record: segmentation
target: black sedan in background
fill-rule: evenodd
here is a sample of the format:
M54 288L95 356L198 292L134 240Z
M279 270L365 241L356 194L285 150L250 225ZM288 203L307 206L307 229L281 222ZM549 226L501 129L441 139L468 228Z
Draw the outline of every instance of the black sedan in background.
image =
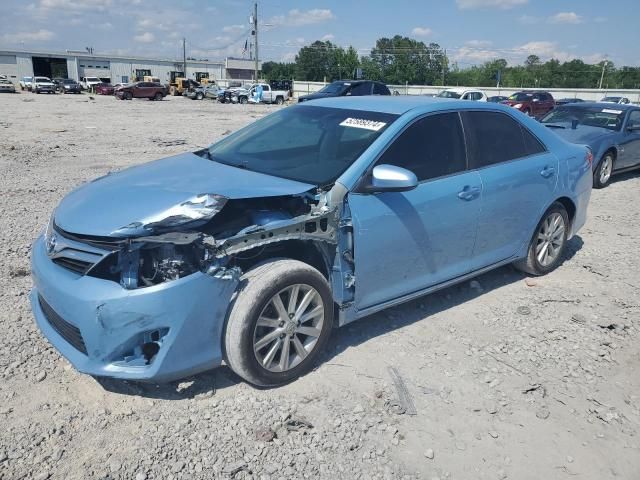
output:
M492 97L488 97L487 100L489 102L496 103L500 103L509 99L505 96L490 96Z
M56 85L56 90L61 93L76 93L78 94L82 92L81 85L76 81L72 79L64 78L55 78L51 81Z
M367 80L342 80L335 81L327 85L317 92L308 95L300 96L298 99L299 102L322 98L344 96L386 95L391 95L391 93L386 85L380 82Z

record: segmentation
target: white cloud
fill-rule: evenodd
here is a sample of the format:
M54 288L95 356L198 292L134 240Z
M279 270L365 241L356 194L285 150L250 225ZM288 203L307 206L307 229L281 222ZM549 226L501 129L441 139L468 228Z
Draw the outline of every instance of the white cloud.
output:
M23 42L32 42L47 41L52 39L56 36L54 33L48 30L41 29L34 32L20 32L5 34L0 37L4 43L15 44Z
M231 25L223 27L222 31L226 33L230 33L234 34L244 32L242 31L248 30L248 24L247 26L239 24L235 24L237 25Z
M39 7L45 9L59 9L79 11L84 10L94 10L103 11L112 5L112 0L41 0L39 3Z
M465 45L469 47L476 48L483 48L490 47L493 43L493 42L486 40L470 40L465 42Z
M155 38L154 34L150 32L145 32L145 33L138 35L137 35L133 37L134 41L141 43L150 43L154 42Z
M422 27L416 27L411 30L412 35L417 36L424 37L429 36L432 34L432 30L430 28Z
M266 22L274 25L283 26L301 26L325 22L334 19L335 16L330 9L314 9L306 11L301 11L297 9L289 10L287 16L281 15L273 17Z
M510 9L522 5L527 4L529 0L456 0L457 5L461 9L495 8L504 9Z
M583 17L579 15L574 12L560 12L548 18L548 23L561 24L579 24L583 22Z
M323 41L330 41L334 39L335 38L333 34L327 34L323 36L322 36L320 40Z
M571 53L560 50L555 42L547 41L533 41L517 47L514 50L514 55L519 61L529 55L537 55L544 61L553 58L562 62L571 60L577 56Z

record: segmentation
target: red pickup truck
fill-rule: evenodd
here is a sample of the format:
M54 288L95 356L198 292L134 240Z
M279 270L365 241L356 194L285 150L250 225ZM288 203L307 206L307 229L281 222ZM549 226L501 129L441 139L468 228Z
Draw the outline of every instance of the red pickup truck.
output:
M118 87L115 91L115 95L118 99L125 100L130 100L133 98L147 98L150 100L162 100L167 94L166 88L162 84L153 82L136 82Z

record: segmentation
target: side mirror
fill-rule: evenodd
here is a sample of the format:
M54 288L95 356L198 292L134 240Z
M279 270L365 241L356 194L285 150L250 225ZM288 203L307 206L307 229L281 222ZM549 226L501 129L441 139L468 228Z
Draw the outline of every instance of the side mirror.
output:
M417 187L418 183L416 175L412 172L406 169L393 165L383 164L375 166L372 173L371 183L367 189L370 192L400 192L412 190Z

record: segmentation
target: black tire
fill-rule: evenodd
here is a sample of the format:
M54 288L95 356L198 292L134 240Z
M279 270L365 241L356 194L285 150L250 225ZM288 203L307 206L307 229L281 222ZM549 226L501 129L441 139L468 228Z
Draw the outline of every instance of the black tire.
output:
M284 259L275 259L259 265L248 271L241 278L240 286L231 304L225 331L224 342L225 360L231 369L246 381L256 386L267 387L285 384L308 372L314 365L331 333L333 321L333 301L328 282L319 271L307 264L296 260ZM304 284L316 290L322 300L324 313L321 331L313 348L296 366L282 372L269 371L260 364L254 351L254 335L256 331L258 318L274 296L286 288L298 284ZM289 339L285 333L284 338Z
M606 187L609 183L612 175L615 164L615 154L611 151L607 151L602 157L599 162L594 172L593 177L593 187L599 189ZM607 176L605 170L606 168L610 168L609 174Z
M132 94L129 92L125 92L123 95L123 99L128 100L132 100Z
M196 96L196 100L203 100L204 96L202 93L197 93Z
M284 102L284 98L282 96L278 96L275 103L278 105L282 105Z
M248 103L248 98L243 96L239 98L239 103L244 105Z
M567 211L561 203L555 202L551 206L545 213L536 227L529 245L526 257L513 263L515 268L531 275L538 276L544 275L554 270L563 261L564 253L566 249L567 237L570 227L570 223ZM539 260L536 254L537 247L540 241L539 237L543 226L547 219L557 214L560 215L564 224L563 232L560 238L562 242L560 249L553 261L546 265L542 264Z
M160 101L164 98L163 97L162 93L159 92L154 95L154 100L156 101Z

